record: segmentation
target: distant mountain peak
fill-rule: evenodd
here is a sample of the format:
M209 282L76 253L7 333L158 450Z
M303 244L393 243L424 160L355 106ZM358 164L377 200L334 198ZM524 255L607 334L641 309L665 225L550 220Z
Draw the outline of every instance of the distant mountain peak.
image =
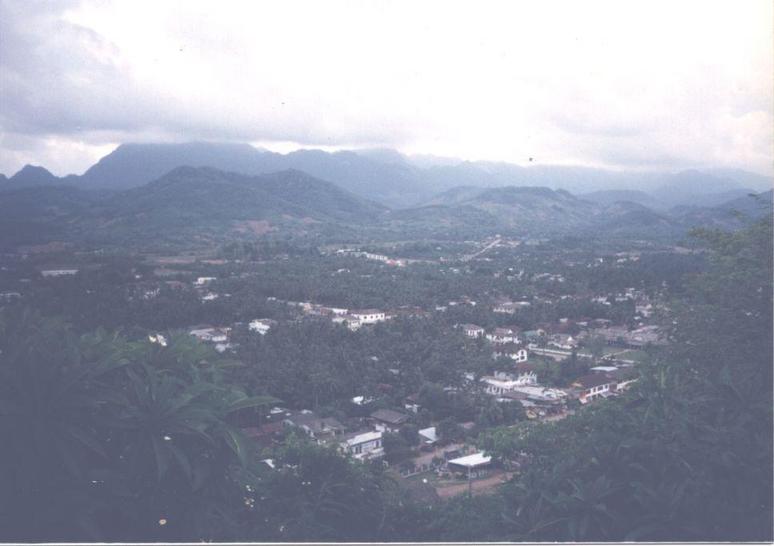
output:
M53 185L59 183L60 179L43 167L34 165L27 164L18 171L18 172L8 179L8 183L15 187L26 187L46 185Z
M12 178L20 176L37 175L44 175L54 177L54 175L44 167L30 164L25 164Z

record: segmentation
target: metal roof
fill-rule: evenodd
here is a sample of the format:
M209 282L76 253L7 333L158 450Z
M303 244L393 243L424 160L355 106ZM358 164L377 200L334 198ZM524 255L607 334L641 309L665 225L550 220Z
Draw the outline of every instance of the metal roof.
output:
M468 468L472 468L486 464L490 463L492 458L489 456L484 456L483 452L479 452L474 454L458 458L448 461L448 464L452 464L462 466Z

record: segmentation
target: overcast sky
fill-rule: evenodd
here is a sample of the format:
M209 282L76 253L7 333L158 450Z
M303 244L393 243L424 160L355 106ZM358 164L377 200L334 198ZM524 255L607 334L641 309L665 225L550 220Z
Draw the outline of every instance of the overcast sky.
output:
M525 163L531 157L541 164L577 164L623 168L677 169L706 166L740 167L767 174L774 173L772 0L630 1L341 1L58 1L0 0L0 172L11 174L26 163L41 164L56 174L79 173L121 142L209 140L245 141L282 151L300 147L358 148L389 147L406 152Z

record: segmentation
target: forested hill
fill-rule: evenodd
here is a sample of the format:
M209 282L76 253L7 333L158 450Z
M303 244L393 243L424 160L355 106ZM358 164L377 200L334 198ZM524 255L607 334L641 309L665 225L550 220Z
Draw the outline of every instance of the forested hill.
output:
M204 167L180 167L145 185L118 192L105 190L83 190L69 185L25 187L0 193L0 211L4 228L0 236L0 245L9 246L58 240L93 245L116 244L150 247L159 244L193 247L206 246L230 238L252 240L263 237L306 237L326 241L350 240L354 236L377 240L393 240L405 237L475 238L501 234L517 236L558 236L575 233L595 237L638 237L648 239L679 240L694 226L711 226L735 230L771 209L771 192L754 197L745 196L715 207L679 207L663 213L631 201L594 202L563 191L542 187L454 188L438 195L423 206L395 210L342 189L339 185L315 178L297 169L251 176Z

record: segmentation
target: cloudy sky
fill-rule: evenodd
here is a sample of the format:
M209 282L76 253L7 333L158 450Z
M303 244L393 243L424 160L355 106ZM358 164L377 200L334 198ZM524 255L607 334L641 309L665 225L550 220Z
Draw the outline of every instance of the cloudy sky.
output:
M25 163L42 164L57 174L79 173L121 142L209 140L250 142L280 151L303 147L347 148L390 147L406 152L525 163L530 156L542 164L558 163L644 169L676 169L706 166L740 167L766 174L774 173L772 10L771 0L489 1L195 1L68 1L0 0L0 172L11 174Z

